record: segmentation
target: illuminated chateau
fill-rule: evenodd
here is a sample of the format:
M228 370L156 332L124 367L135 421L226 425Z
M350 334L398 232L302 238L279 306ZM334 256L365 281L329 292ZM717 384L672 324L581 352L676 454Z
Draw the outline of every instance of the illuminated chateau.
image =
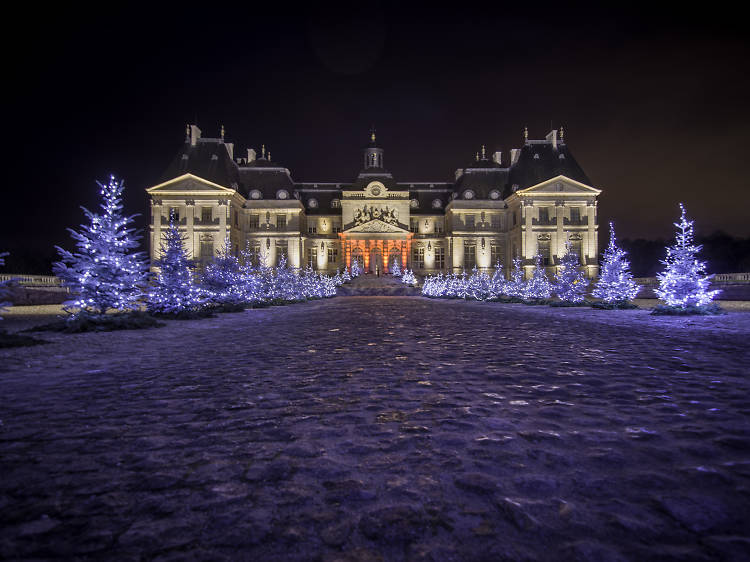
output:
M368 271L384 270L395 260L421 274L477 268L490 270L498 260L509 272L513 256L522 258L528 276L538 252L552 272L570 241L589 277L597 274L597 198L601 191L593 186L566 146L562 129L552 131L542 140L530 140L525 130L523 147L510 150L510 155L478 153L473 161L456 170L453 182L400 182L385 168L384 151L378 144L374 132L363 152L362 169L353 180L330 182L296 182L288 169L273 161L264 146L259 154L252 148L239 158L232 143L225 141L223 128L219 138L204 138L196 125L188 125L184 143L159 184L147 189L151 202L151 259L158 257L161 236L173 211L185 235L188 250L199 261L209 260L229 236L235 252L248 246L269 265L275 265L283 254L294 268L307 267L332 272L357 260Z

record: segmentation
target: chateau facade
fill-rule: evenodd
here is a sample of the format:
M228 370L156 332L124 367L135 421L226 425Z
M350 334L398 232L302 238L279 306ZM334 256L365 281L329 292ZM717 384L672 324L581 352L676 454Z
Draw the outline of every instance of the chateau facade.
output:
M253 148L239 158L222 130L219 138L204 138L196 125L187 126L185 142L159 184L146 189L151 201L150 248L152 262L159 257L161 239L173 212L178 220L190 254L203 263L216 254L228 236L235 254L249 246L267 265L275 265L283 254L294 269L307 267L333 273L357 260L367 272L384 271L394 260L420 274L478 269L490 271L498 261L509 273L514 256L521 259L528 277L532 271L535 255L540 254L552 274L569 240L589 278L598 273L597 196L602 192L593 186L566 146L562 129L552 131L542 140L530 140L525 130L522 148L512 149L506 160L499 151L488 156L483 148L469 164L456 170L454 182L400 182L385 168L383 151L373 132L363 154L362 169L352 182L296 182L288 169L274 162L263 146L259 156Z

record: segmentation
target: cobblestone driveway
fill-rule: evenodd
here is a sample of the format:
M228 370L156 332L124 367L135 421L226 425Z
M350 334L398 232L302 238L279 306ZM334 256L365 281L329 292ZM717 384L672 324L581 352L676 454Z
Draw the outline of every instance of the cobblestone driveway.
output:
M739 560L750 548L750 385L748 381L750 315L740 313L717 319L656 319L638 311L569 310L398 297L351 297L170 324L155 330L74 335L44 334L53 344L0 353L0 558L303 560L621 560Z

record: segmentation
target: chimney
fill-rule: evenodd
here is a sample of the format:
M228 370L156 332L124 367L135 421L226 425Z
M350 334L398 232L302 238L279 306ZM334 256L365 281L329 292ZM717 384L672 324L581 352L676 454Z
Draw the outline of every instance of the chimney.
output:
M557 130L553 130L551 131L546 136L546 140L551 143L554 150L557 150L557 136L558 132Z
M224 143L227 149L230 159L234 160L233 156L234 143Z
M493 153L492 157L492 161L500 165L502 164L502 153L501 151L497 151Z
M247 150L247 163L249 164L255 161L256 159L256 152L254 149L250 148L248 149Z
M463 169L457 169L455 172L455 180L457 181L463 174Z
M510 161L511 166L515 164L518 160L520 153L520 149L515 149L515 148L510 150L510 154L511 162Z
M197 140L201 138L201 131L198 127L197 125L190 125L190 138L191 146L196 146L197 144Z

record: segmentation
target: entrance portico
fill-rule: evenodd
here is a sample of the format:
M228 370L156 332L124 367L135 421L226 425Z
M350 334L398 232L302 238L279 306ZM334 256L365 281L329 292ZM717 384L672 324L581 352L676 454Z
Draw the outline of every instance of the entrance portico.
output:
M406 267L411 246L413 234L400 228L401 232L357 232L353 230L339 234L347 268L351 268L352 258L357 259L360 255L363 260L363 266L365 271L374 273L377 265L382 272L390 266L389 257L397 255L402 268Z

